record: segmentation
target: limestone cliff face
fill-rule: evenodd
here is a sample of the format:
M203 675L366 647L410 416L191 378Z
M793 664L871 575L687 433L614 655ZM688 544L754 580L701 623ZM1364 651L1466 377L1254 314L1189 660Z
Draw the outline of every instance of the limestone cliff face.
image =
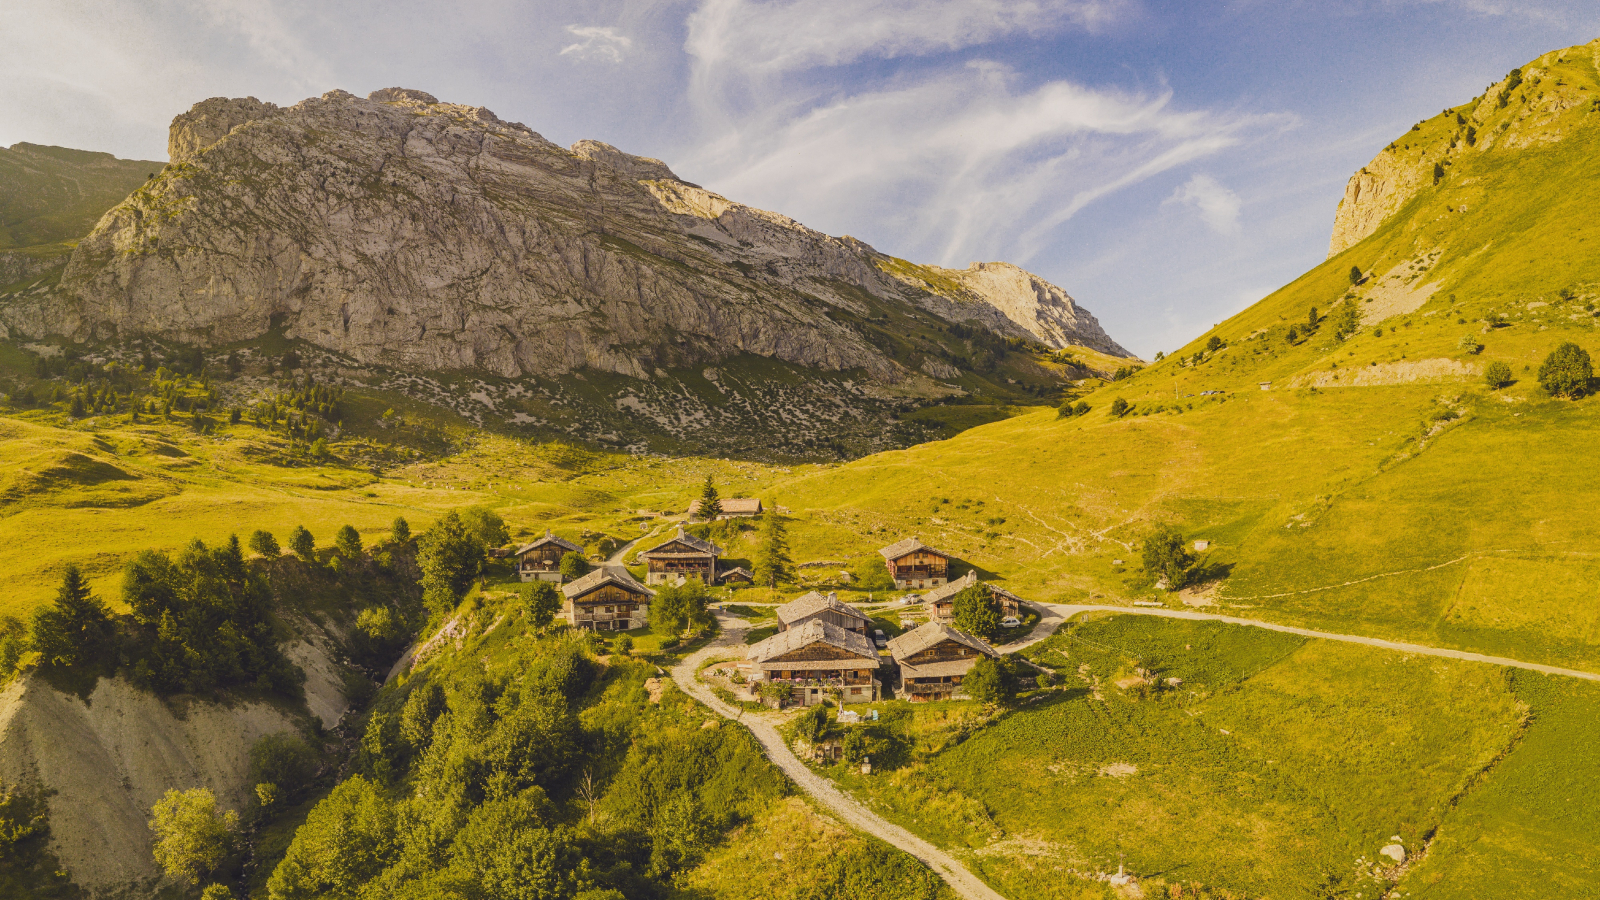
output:
M956 321L975 319L998 331L1056 346L1073 342L1125 354L1062 290L1013 267L990 265L959 273L952 290L893 275L883 256L859 241L822 234L780 215L745 207L677 178L667 165L588 140L565 149L480 107L443 103L420 91L387 88L363 99L338 90L284 109L252 99L208 99L172 122L169 166L102 219L74 253L55 292L47 300L14 303L0 310L6 324L25 334L61 333L81 339L149 334L207 345L254 339L274 328L360 362L411 370L480 370L506 377L558 374L588 367L643 378L658 369L752 354L823 370L863 370L874 379L892 383L913 374L847 322L875 303L919 309Z
M1512 72L1471 101L1415 125L1406 135L1393 142L1350 178L1336 213L1328 257L1339 254L1377 230L1420 192L1450 177L1450 169L1463 155L1513 151L1561 140L1586 123L1590 113L1600 109L1589 86L1565 73L1592 72L1600 65L1600 40L1548 53Z

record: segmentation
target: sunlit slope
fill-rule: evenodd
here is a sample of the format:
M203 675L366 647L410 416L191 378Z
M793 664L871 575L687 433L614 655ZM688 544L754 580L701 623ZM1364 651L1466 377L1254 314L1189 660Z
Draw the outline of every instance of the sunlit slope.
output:
M1600 400L1551 400L1535 383L1539 362L1566 340L1600 355L1593 310L1600 297L1600 101L1593 44L1546 56L1524 68L1520 83L1419 124L1394 150L1428 171L1414 194L1367 237L1161 362L1090 397L1092 414L1062 421L1044 412L983 427L943 442L876 456L793 483L784 502L815 509L831 544L848 534L867 544L912 531L1003 577L1020 593L1043 600L1152 596L1157 592L1137 579L1136 538L1155 521L1173 522L1194 539L1209 539L1207 599L1260 617L1600 667L1600 541L1592 522L1600 491L1592 451L1600 434ZM1517 381L1501 391L1487 388L1480 373L1495 360L1508 362ZM1340 305L1349 300L1360 319L1355 333L1340 335ZM1107 412L1117 397L1132 405L1123 419ZM1307 336L1312 306L1320 321Z

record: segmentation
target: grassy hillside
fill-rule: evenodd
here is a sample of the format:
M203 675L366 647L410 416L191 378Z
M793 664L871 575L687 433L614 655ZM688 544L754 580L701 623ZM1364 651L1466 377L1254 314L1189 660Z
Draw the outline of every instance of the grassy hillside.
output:
M101 216L165 165L161 162L117 159L109 154L21 143L0 150L0 250L57 245L86 236Z

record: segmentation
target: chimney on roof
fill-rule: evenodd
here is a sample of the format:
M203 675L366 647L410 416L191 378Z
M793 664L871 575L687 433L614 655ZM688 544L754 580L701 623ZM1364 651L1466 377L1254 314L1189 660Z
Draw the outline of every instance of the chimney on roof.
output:
M545 537L548 538L554 537L553 536L551 529L547 528Z

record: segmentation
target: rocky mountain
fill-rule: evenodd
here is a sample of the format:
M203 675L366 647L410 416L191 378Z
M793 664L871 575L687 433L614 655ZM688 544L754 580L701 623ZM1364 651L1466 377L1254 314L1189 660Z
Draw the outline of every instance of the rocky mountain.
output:
M676 177L667 165L588 140L564 149L482 108L441 102L419 91L386 88L363 100L338 90L284 109L252 99L209 99L173 120L168 167L107 214L77 249L49 300L7 308L5 323L33 337L56 332L82 340L146 334L210 345L252 340L274 329L360 362L413 371L473 370L507 378L594 369L646 379L659 367L711 363L744 353L830 371L857 370L885 384L924 377L920 354L897 360L860 324L883 320L888 313L976 323L995 332L1055 347L1077 345L1129 357L1066 292L1012 266L983 263L959 273L897 261L852 238L825 236L786 217L737 204Z
M110 154L23 143L0 149L0 286L26 278L60 264L62 256L70 249L62 243L84 237L109 207L116 205L163 166L157 162L117 159Z
M1389 144L1349 179L1335 218L1328 257L1335 256L1370 235L1409 203L1421 190L1441 184L1459 163L1536 146L1558 143L1589 120L1589 114L1600 108L1600 100L1581 77L1561 77L1564 67L1592 73L1600 39L1583 45L1545 54L1524 67L1514 70L1473 100L1413 126L1406 136Z

